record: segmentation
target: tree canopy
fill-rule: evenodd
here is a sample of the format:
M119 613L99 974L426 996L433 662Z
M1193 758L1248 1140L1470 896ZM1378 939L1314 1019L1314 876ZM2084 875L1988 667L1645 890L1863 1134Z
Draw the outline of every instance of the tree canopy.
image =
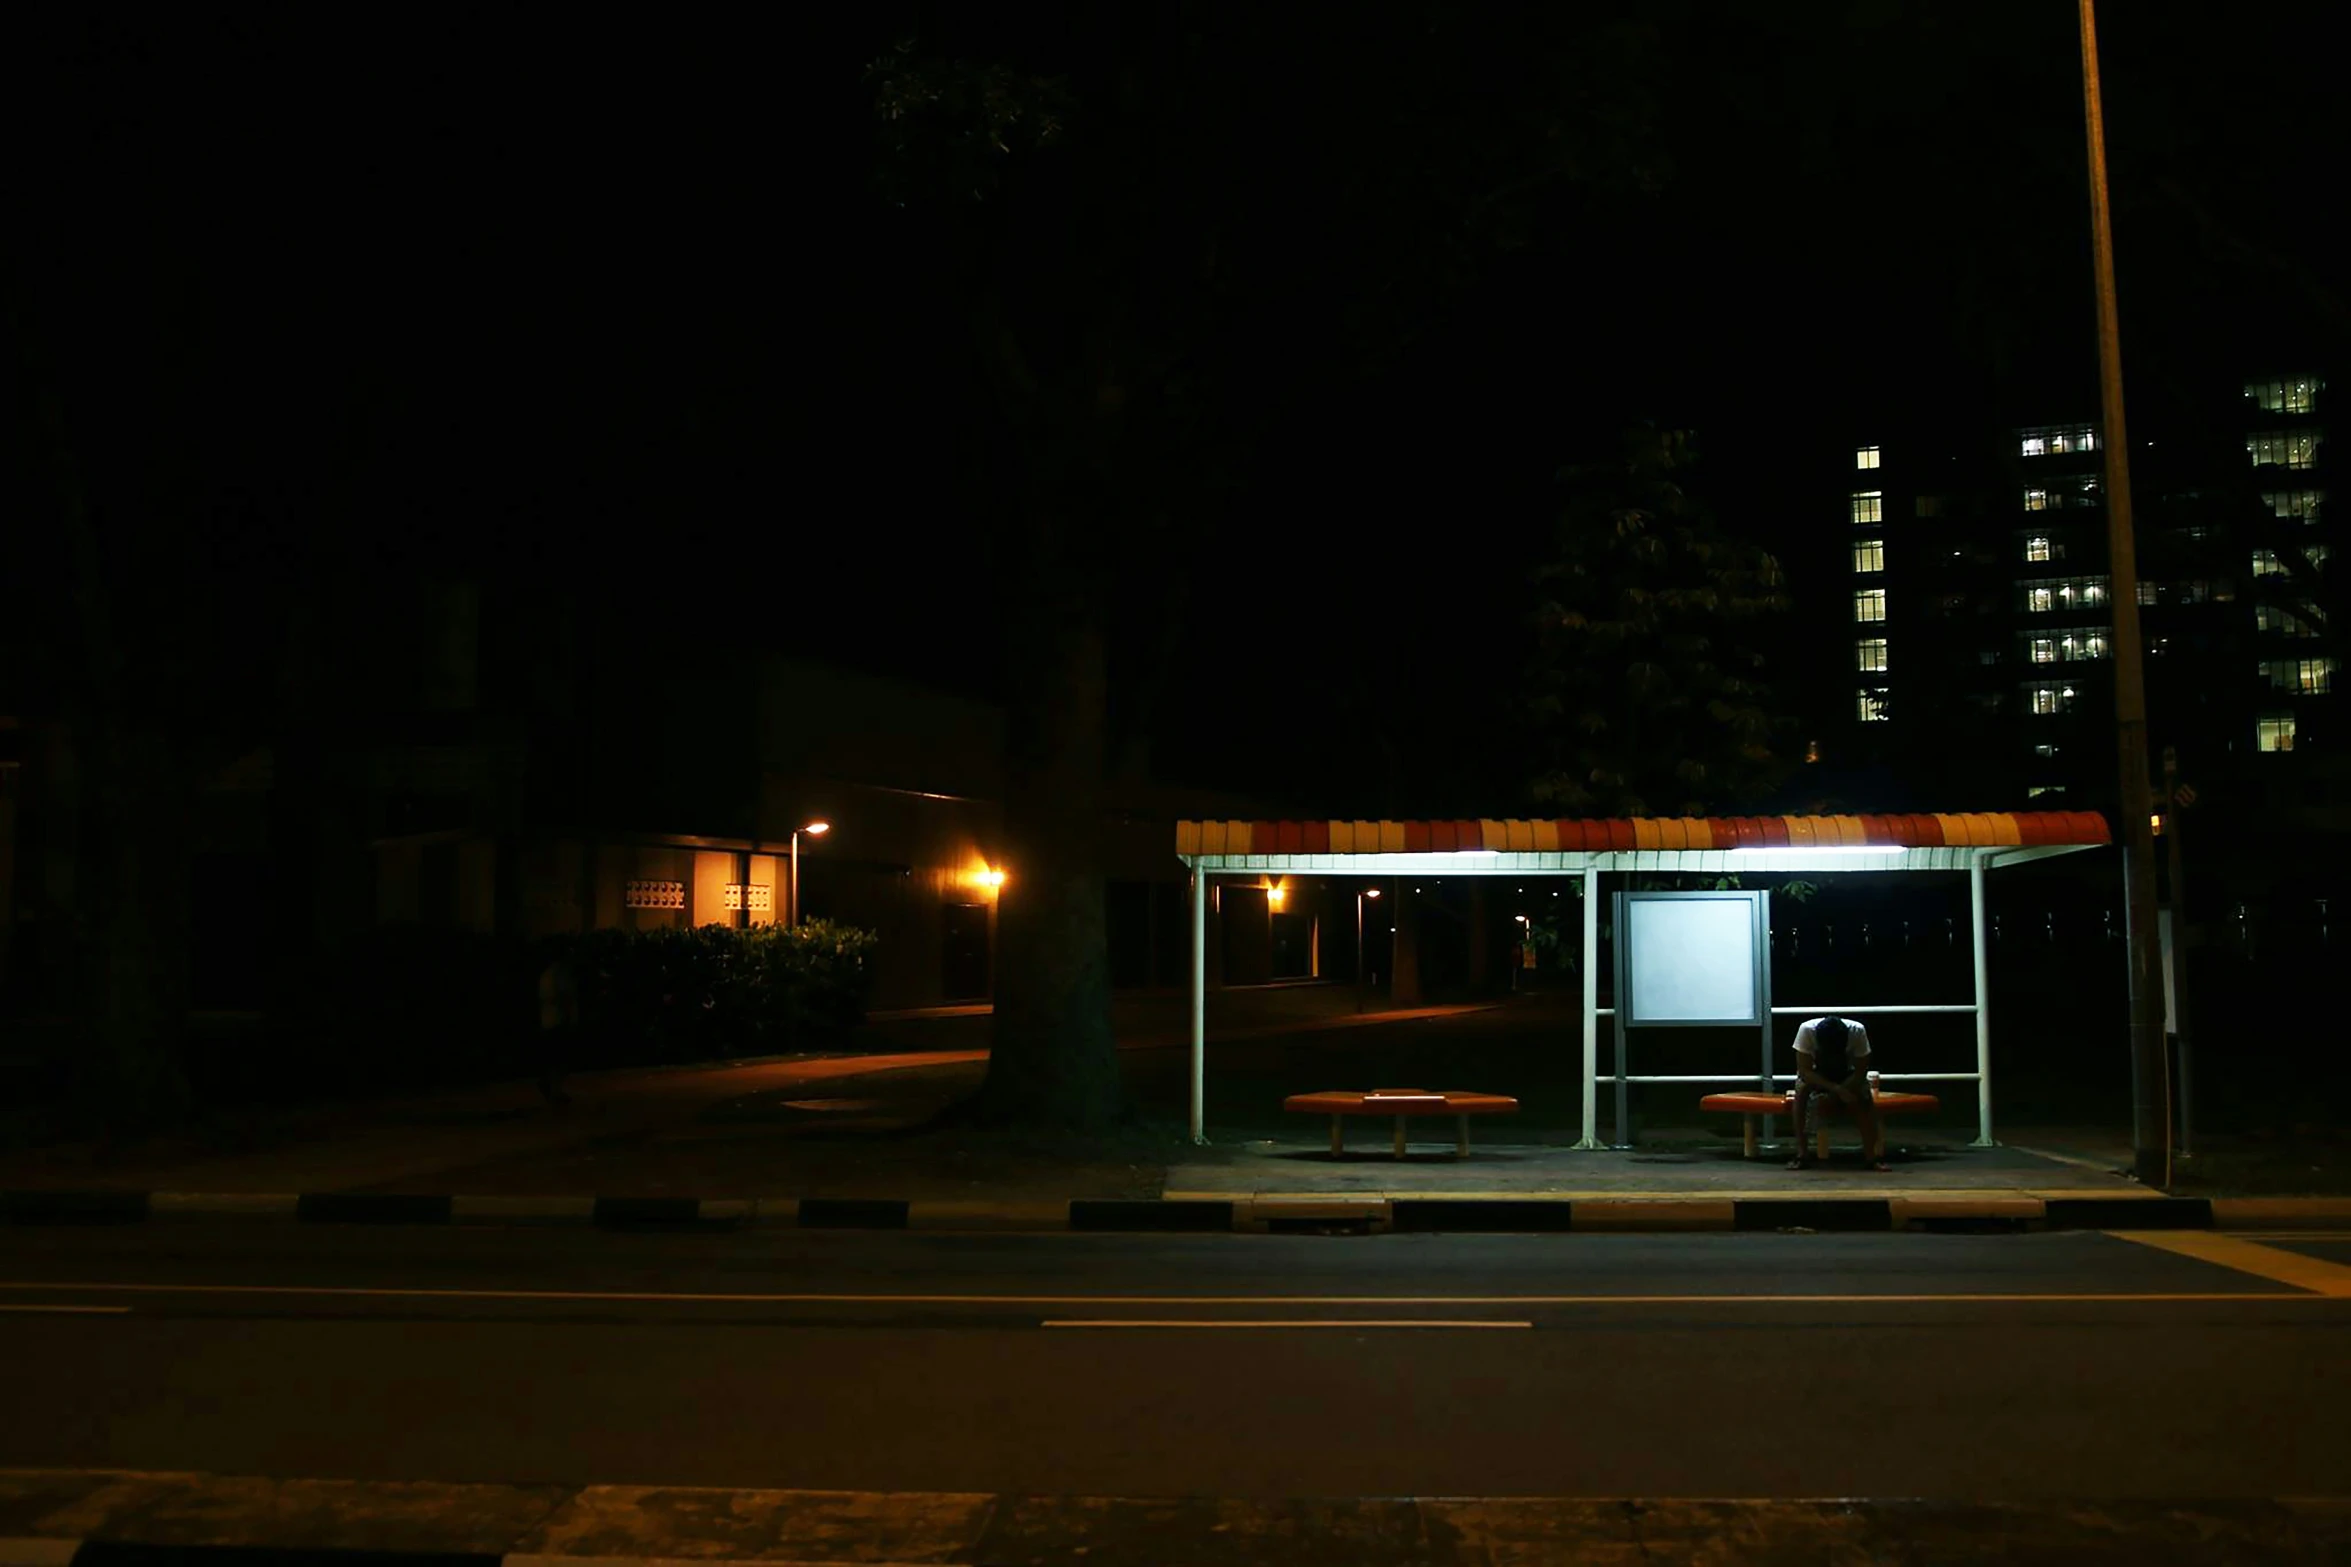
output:
M1529 669L1529 708L1548 755L1536 796L1567 811L1593 815L1699 815L1756 797L1783 776L1761 645L1772 617L1789 608L1781 570L1772 556L1722 530L1684 484L1696 456L1688 433L1641 428L1626 435L1613 461L1577 465L1562 472L1570 496L1561 514L1556 553L1536 568L1535 654Z
M1297 8L1168 6L943 12L899 37L870 67L880 191L902 215L910 284L944 301L968 345L992 428L980 507L997 553L1009 702L1006 830L1013 871L1001 901L995 1035L984 1112L1030 1122L1096 1126L1117 1112L1099 856L1092 841L1107 759L1145 734L1189 560L1218 550L1217 499L1243 480L1253 447L1290 411L1395 355L1441 315L1486 260L1571 215L1592 190L1654 182L1653 32L1635 11L1567 7L1530 14L1441 5L1358 10L1339 28Z

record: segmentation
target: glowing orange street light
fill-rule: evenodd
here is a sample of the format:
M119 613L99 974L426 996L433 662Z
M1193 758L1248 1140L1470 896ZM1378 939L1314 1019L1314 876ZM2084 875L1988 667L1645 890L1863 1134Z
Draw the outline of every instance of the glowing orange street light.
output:
M791 924L797 926L801 921L801 907L799 877L799 843L803 833L814 838L830 832L831 824L824 819L816 819L795 830L791 837L790 870L790 884Z
M1357 926L1357 1012L1363 1011L1366 978L1365 951L1364 941L1365 931L1364 909L1366 899L1377 900L1381 895L1381 891L1377 886L1359 889L1356 898Z

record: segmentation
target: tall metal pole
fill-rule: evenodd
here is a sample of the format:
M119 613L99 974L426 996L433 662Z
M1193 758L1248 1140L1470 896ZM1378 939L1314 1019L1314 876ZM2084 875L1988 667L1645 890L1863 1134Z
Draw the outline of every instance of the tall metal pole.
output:
M1597 1149L1602 1146L1597 1137L1598 986L1599 876L1596 870L1587 868L1582 874L1582 944L1581 1046L1583 1099L1580 1149Z
M789 924L795 928L800 922L799 830L795 830L791 836L790 849L790 913Z
M1991 1054L1991 1024L1987 930L1986 863L1980 852L1970 859L1971 936L1974 990L1979 1121L1979 1136L1973 1146L1988 1147L1996 1145L1993 1133Z
M1192 874L1190 1008L1190 1133L1193 1144L1204 1144L1205 976L1205 949L1207 886L1205 874L1195 866Z
M2175 748L2166 745L2163 752L2163 810L2170 895L2171 979L2173 998L2173 1030L2176 1041L2178 1082L2178 1154L2189 1155L2193 1148L2193 1057L2187 959L2189 944L2189 912L2181 835L2181 813L2178 802L2177 757Z
M1367 970L1364 945L1365 935L1365 903L1363 890L1359 889L1355 895L1355 909L1357 917L1356 1012L1361 1013L1365 1006L1365 989Z
M2129 963L2129 1017L2133 1087L2134 1173L2147 1186L2169 1186L2171 1134L2160 996L2160 959L2152 835L2152 800L2123 393L2094 0L2078 0L2096 285L2111 599L2114 625L2114 691L2124 859L2125 929Z

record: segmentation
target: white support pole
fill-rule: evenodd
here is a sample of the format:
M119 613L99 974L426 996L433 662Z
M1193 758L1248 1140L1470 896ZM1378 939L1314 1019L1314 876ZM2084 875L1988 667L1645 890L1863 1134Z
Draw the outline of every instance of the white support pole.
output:
M1582 1134L1576 1148L1591 1151L1602 1147L1597 1137L1598 989L1599 875L1596 869L1586 869L1582 875L1582 977L1581 1036L1582 1058Z
M1204 1126L1205 1046L1205 949L1207 886L1205 873L1195 866L1191 877L1190 1072L1190 1135L1194 1144L1206 1143Z
M1979 1116L1979 1135L1973 1146L1984 1147L1997 1146L1993 1133L1986 897L1986 862L1980 853L1969 860Z

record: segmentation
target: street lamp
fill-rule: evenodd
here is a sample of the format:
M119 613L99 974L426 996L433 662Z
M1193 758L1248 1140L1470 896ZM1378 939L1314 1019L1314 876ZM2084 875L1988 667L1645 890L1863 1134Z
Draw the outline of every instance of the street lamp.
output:
M1359 889L1356 898L1357 928L1357 964L1358 1012L1363 1011L1365 994L1366 964L1364 907L1366 898L1377 900L1381 894L1379 888Z
M2170 1186L2173 1143L2160 985L2161 967L2151 824L2152 799L2136 565L2099 62L2093 0L2077 0L2097 315L2112 627L2113 677L2123 873L2133 1096L2134 1173L2143 1184L2160 1190Z
M1522 913L1514 916L1514 920L1521 928L1516 959L1512 964L1511 979L1511 990L1515 993L1519 987L1519 971L1525 964L1527 950L1531 945L1531 918Z
M830 823L818 818L793 831L791 836L790 875L791 924L796 927L801 921L801 911L799 865L800 839L804 833L812 837L821 836L830 831Z

